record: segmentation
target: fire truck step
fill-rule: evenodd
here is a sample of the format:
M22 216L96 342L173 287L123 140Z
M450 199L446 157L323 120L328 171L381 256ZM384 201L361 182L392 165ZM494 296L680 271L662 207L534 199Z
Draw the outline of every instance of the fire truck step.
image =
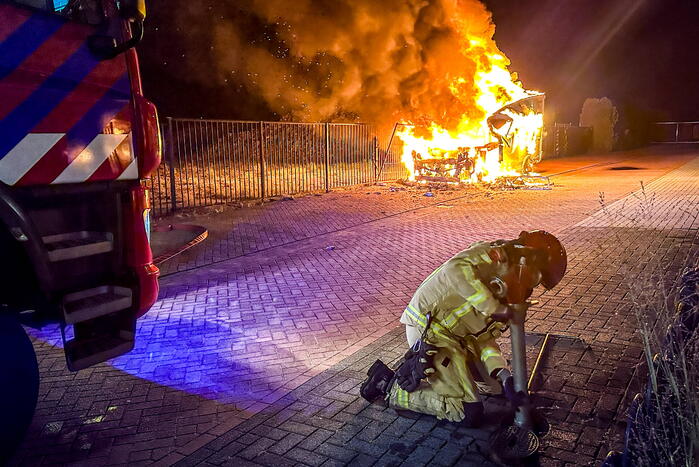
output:
M51 262L55 262L73 259L109 252L113 250L113 234L108 232L101 232L80 231L74 232L41 237L48 252L48 257Z
M106 285L85 290L65 295L63 299L64 320L66 324L74 324L92 319L112 313L130 308L132 304L132 293L131 289L123 287Z
M134 332L122 330L117 335L97 336L87 340L73 339L65 343L65 350L67 365L71 371L77 371L119 356L124 354L132 350L134 346Z

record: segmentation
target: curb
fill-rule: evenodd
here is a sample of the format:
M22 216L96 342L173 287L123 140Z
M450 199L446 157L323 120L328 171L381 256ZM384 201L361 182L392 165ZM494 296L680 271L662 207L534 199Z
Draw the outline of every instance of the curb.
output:
M204 227L191 224L169 224L165 226L160 226L153 228L153 232L166 232L176 230L195 232L198 234L193 239L183 245L165 252L153 259L154 265L159 265L168 260L180 254L190 248L204 241L208 236L208 230Z

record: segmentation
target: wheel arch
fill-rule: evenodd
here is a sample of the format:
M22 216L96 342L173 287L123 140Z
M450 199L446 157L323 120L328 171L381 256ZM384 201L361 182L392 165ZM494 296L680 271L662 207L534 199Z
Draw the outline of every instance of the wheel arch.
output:
M50 272L48 266L48 259L40 236L28 215L6 185L0 183L0 249L3 253L4 260L0 267L0 276L4 276L0 284L0 293L5 292L18 284L25 287L31 286L44 297L48 298L50 294Z

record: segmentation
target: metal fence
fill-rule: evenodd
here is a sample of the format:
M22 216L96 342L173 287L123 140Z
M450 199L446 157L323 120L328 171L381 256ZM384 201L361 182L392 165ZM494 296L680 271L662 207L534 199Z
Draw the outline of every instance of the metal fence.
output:
M592 145L592 128L575 126L569 123L555 123L544 128L543 143L543 157L548 158L577 155L589 151Z
M150 181L153 210L156 216L166 215L178 209L223 204L242 200L330 190L335 187L395 179L406 176L396 148L387 149L389 137L381 137L373 126L364 124L267 122L179 119L167 118L163 126L164 153L161 165Z
M654 123L651 129L651 138L653 143L699 143L699 121L693 122L658 122Z

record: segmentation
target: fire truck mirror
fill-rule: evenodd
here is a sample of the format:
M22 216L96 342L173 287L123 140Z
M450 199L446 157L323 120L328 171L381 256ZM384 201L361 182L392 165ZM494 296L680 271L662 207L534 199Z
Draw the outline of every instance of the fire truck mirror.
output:
M113 35L100 31L88 38L88 46L93 54L97 57L103 60L111 59L128 50L136 46L141 40L143 36L143 20L139 13L134 13L138 16L134 18L129 18L130 25L131 37L123 42L119 42ZM113 28L106 28L107 31Z

